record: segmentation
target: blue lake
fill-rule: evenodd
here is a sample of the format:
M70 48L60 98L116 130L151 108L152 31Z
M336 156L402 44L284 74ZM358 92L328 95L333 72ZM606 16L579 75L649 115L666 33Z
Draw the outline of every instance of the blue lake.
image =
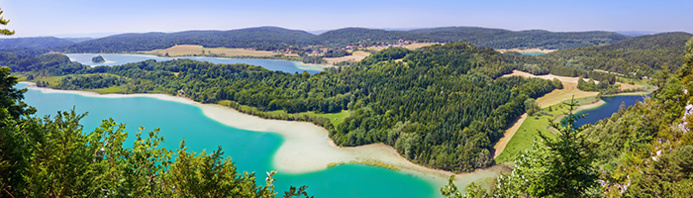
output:
M191 56L170 58L168 57L160 57L152 55L132 54L101 54L89 53L79 54L67 53L66 55L73 61L86 65L95 66L111 66L120 65L148 60L165 61L176 59L188 59L200 61L206 61L217 64L232 64L241 63L260 66L269 70L282 71L292 73L298 72L299 73L306 71L312 74L318 73L329 67L328 65L310 64L305 64L300 62L283 60L265 59L239 58L227 58L205 57L199 57ZM107 61L102 63L93 63L91 59L99 55L100 55Z
M199 107L192 105L146 97L128 97L116 98L94 97L62 92L43 92L31 88L25 95L25 101L38 109L37 116L55 115L57 111L66 111L74 107L80 113L89 112L82 122L85 131L91 131L99 125L103 119L113 118L116 122L126 124L131 143L139 127L143 126L147 132L157 128L161 129L160 135L165 137L164 147L174 150L178 148L180 142L184 137L189 151L200 152L204 150L211 151L221 145L226 156L231 156L240 171L256 172L257 183L264 185L265 171L276 170L272 162L273 156L284 140L282 136L276 134L238 129L224 125L205 116ZM280 172L276 176L275 189L281 197L284 191L289 189L289 186L309 185L308 194L318 197L440 197L438 189L443 186L437 186L419 177L383 168L359 165L343 165L323 170L302 174L288 174ZM26 83L19 83L18 88L27 87Z
M611 117L612 114L617 112L621 104L624 103L628 107L633 106L638 101L643 101L643 96L635 95L623 95L619 96L603 97L602 100L606 103L598 107L577 112L577 114L586 114L585 118L579 120L575 123L579 126L586 124L593 124L600 120Z

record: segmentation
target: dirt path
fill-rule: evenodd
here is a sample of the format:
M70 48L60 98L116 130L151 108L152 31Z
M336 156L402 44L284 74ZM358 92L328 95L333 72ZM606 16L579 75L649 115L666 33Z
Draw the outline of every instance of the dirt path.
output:
M494 155L494 159L501 154L510 140L515 134L521 125L528 116L528 113L523 113L520 118L515 121L511 127L506 130L505 131L504 136L498 141L494 147L495 151Z
M583 98L598 95L598 92L588 92L577 89L577 84L579 77L573 77L559 76L551 74L538 76L525 72L515 70L510 74L505 75L502 77L515 76L520 76L529 78L533 77L551 80L555 78L559 79L562 82L564 89L557 89L541 97L536 100L541 108L545 108L562 102L563 101L573 98ZM526 112L509 128L505 132L503 137L498 141L494 147L495 151L494 158L500 155L505 148L527 117ZM601 99L598 102L581 106L576 109L577 111L596 107L604 103ZM621 85L621 89L626 89L637 88L640 86L618 83L616 83ZM625 93L628 94L643 94L640 92L635 93Z

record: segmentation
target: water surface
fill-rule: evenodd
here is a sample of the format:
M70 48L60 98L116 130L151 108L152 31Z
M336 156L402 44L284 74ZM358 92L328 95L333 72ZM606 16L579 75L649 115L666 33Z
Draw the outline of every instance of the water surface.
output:
M190 59L200 61L206 61L217 64L232 64L241 63L260 66L269 70L282 71L292 73L296 72L301 73L304 71L314 74L324 70L325 67L330 67L326 65L310 64L305 64L294 61L268 59L236 58L199 57L191 56L177 57L173 58L169 57L160 57L152 55L132 54L107 54L85 53L82 54L70 53L63 54L68 56L71 60L85 65L96 66L113 66L120 65L148 60L165 61L176 59ZM102 63L92 63L91 58L101 55L106 61Z
M146 97L132 97L112 98L85 96L63 92L45 93L31 88L25 95L25 101L38 109L37 115L55 115L57 111L65 111L74 107L77 112L89 112L82 122L85 131L91 131L99 125L103 119L112 118L117 122L127 124L129 139L127 144L131 144L140 126L145 127L145 133L155 128L161 128L160 135L165 137L164 148L177 149L181 140L185 139L189 151L200 152L204 150L211 151L221 145L226 156L231 156L240 171L256 172L257 184L265 184L266 171L275 170L272 163L272 157L283 142L282 136L272 133L258 132L229 127L206 117L198 106ZM383 168L358 165L345 165L319 171L302 174L286 174L281 172L277 174L275 186L280 198L290 186L309 185L308 192L316 197L439 197L438 187L419 177ZM17 87L24 87L28 84L20 83Z
M529 55L534 56L546 54L547 53L537 52L529 52L525 53L520 53L523 55Z
M617 112L621 104L624 103L626 108L634 105L638 101L643 101L643 96L635 95L620 95L622 96L617 96L603 97L602 100L606 103L598 107L577 112L577 114L586 114L585 118L579 120L575 123L579 126L586 124L593 124L603 119L611 117L612 114Z

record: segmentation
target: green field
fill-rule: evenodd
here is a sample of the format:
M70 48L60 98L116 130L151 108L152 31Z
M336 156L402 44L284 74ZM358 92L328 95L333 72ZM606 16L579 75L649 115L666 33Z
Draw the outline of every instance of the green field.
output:
M568 106L563 104L562 103L542 109L543 111L527 118L522 124L518 130L508 143L503 151L495 160L498 164L506 162L511 162L520 152L531 148L534 141L541 139L538 134L541 133L549 137L553 136L555 130L549 126L551 121L561 117L568 111ZM599 100L594 97L588 97L576 99L580 105L593 103Z

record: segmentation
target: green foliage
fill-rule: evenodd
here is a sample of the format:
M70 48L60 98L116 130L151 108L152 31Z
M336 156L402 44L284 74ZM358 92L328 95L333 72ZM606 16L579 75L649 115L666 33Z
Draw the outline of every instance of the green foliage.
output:
M693 142L693 133L689 133L692 119L686 108L691 102L691 93L684 90L692 90L691 55L693 51L693 42L689 41L683 66L677 75L672 75L662 71L653 81L660 88L652 93L652 97L627 109L620 110L609 118L598 122L584 131L588 141L596 143L596 161L605 183L605 195L620 197L685 197L693 195L690 189L691 181L690 160Z
M175 153L159 146L163 141L158 129L149 132L147 137L142 137L142 126L131 147L125 147L124 143L128 136L124 124L117 124L113 119L105 120L94 131L85 132L79 122L86 114L75 113L74 109L68 112L59 112L53 117L47 116L43 118L31 117L35 110L21 101L26 90L15 90L16 77L9 76L9 68L2 67L0 71L0 87L4 88L0 94L3 102L0 107L0 183L2 196L17 197L202 197L276 197L273 184L275 171L269 173L264 186L255 184L255 177L253 173L238 173L235 166L228 157L224 159L221 148L209 154L204 151L199 154L188 152L183 140L179 149ZM308 197L304 186L297 191L293 188L290 192Z
M306 191L306 189L309 187L304 185L305 186L302 186L297 189L296 187L292 186L291 186L289 191L285 191L285 193L284 198L290 198L295 196L295 197L299 198L303 195L306 198L313 198L313 196L309 196Z
M277 194L273 192L272 176L276 172L268 173L267 186L257 186L255 183L255 175L246 173L240 175L231 161L231 157L222 158L223 154L220 147L214 152L207 154L204 151L198 155L194 152L188 153L183 140L180 145L176 161L171 166L164 181L171 184L166 188L174 190L175 197L273 197Z
M555 87L557 88L555 89L563 89L563 85L561 81L558 78L554 78L552 82L554 86Z
M0 29L0 35L12 35L16 32L15 31L11 31L7 29ZM4 11L3 12L0 8L0 24L3 25L7 25L10 21L1 16Z
M542 164L548 167L547 171L540 176L545 181L544 185L537 195L542 196L571 197L582 197L586 196L589 189L598 186L597 180L599 175L591 163L594 159L589 142L586 142L582 132L586 126L578 127L574 123L585 115L577 115L573 114L573 110L578 104L576 101L572 100L564 104L570 107L564 119L559 123L553 122L551 126L559 130L555 139L546 137L540 133L547 150L546 162Z
M560 123L551 122L551 126L559 130L555 138L538 133L542 140L533 144L532 148L525 151L515 158L513 171L508 174L502 174L495 180L496 184L490 191L471 185L466 188L474 192L472 197L526 197L596 197L598 186L598 173L592 163L593 159L592 145L585 141L582 131L585 127L576 127L574 123L583 116L573 114L577 101L571 100L565 104L569 109L564 120Z
M500 53L488 48L478 48L462 43L445 44L412 51L402 48L389 48L373 54L356 65L341 69L332 69L316 74L292 74L267 70L260 67L241 64L225 65L187 60L176 60L163 62L149 61L110 67L85 67L75 70L65 69L78 67L60 62L50 64L14 65L18 70L40 73L61 73L68 71L78 75L61 79L59 87L73 89L86 89L117 86L126 93L165 93L175 95L180 89L185 91L184 96L203 103L223 103L247 113L277 119L307 120L325 127L336 144L344 146L353 146L381 142L393 146L405 157L425 166L461 172L469 171L491 165L493 161L491 157L492 143L498 140L509 123L524 112L524 101L528 98L536 98L553 90L553 83L547 80L516 77L492 79L512 71L512 65L508 64ZM316 113L336 113L347 109L352 114L337 125L332 125L330 120L323 117L297 114L310 111Z
M455 175L451 175L448 180L448 184L440 189L442 195L449 198L460 198L464 197L462 193L462 192L459 191L457 187L454 183L455 177Z
M525 112L530 116L532 116L536 113L540 111L541 111L541 109L535 99L531 98L528 98L528 99L524 101Z
M581 67L589 70L596 69L600 69L614 72L638 79L643 76L652 76L656 71L666 67L670 68L669 72L675 72L683 63L684 49L684 44L691 36L691 34L680 32L665 33L631 38L611 45L595 46L560 50L546 55L551 58L558 60L568 66Z
M98 55L98 56L92 58L91 61L94 63L101 63L105 62L105 60L102 56Z
M395 31L360 28L346 28L328 31L319 35L315 35L299 30L291 30L275 27L258 27L226 31L192 31L168 33L121 34L82 42L66 46L53 47L54 51L75 52L110 53L144 51L168 48L178 44L185 44L200 45L208 47L251 48L262 50L291 50L306 51L317 46L323 46L334 49L340 48L349 45L364 45L369 46L394 44L401 40L448 43L457 42L465 42L480 46L499 49L522 48L533 48L560 49L616 43L629 37L609 32L587 32L559 33L535 30L518 32L505 30L468 27L454 27L421 29L409 31ZM333 57L346 55L342 50L335 53L328 53L325 57Z
M663 197L687 197L693 195L693 188L690 187L693 185L693 145L687 145L678 148L662 156L657 160L653 161L652 165L645 168L642 174L637 174L633 178L633 183L629 189L628 196L635 197L646 197L650 196Z
M434 42L467 42L478 46L491 47L497 49L526 48L562 49L598 45L616 43L629 37L615 33L594 31L592 32L575 32L561 33L538 30L516 31L511 31L499 29L493 29L473 27L443 27L437 28L415 30L409 31L420 36Z
M67 76L61 79L59 84L55 87L62 89L74 90L77 89L93 89L106 88L114 86L119 86L127 84L128 81L124 78L118 76L105 74L90 74L88 75Z
M87 41L72 45L53 48L57 51L72 52L113 53L143 51L168 48L178 44L183 44L200 45L210 48L220 47L235 48L251 48L259 50L282 50L286 48L295 49L299 46L303 46L313 44L310 40L315 36L304 31L295 30L291 30L275 27L257 27L255 28L250 28L226 31L191 31L171 33L149 33L137 34L133 33L116 35Z
M20 90L14 87L18 81L18 78L10 75L10 68L2 66L4 67L0 67L0 104L5 110L0 116L0 120L14 119L18 119L20 116L24 116L32 114L36 111L33 107L29 107L27 104L22 101L24 97L23 95L28 89L22 89Z

